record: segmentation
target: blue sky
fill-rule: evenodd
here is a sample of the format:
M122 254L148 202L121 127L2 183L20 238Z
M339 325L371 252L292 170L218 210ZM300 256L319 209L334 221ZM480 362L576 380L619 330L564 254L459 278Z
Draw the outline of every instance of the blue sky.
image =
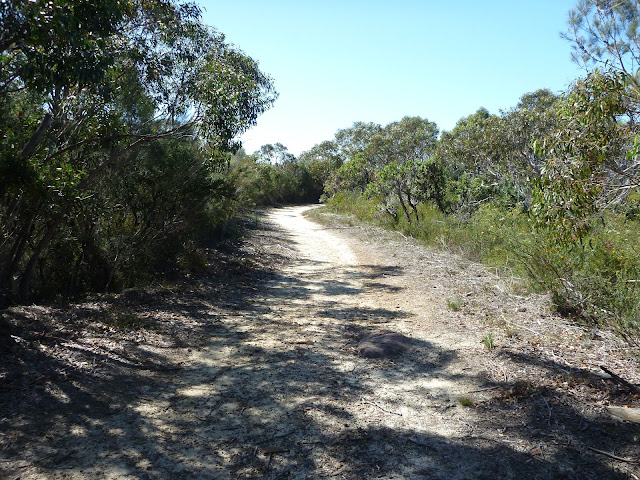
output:
M515 106L523 94L544 87L559 93L583 73L570 59L570 44L559 36L566 27L568 12L578 0L494 1L461 0L450 2L423 0L364 1L358 0L291 1L287 0L197 0L203 8L204 21L225 34L228 41L259 62L262 71L272 76L280 96L272 108L258 119L258 124L241 137L249 154L264 144L280 142L296 155L322 141L332 139L338 129L351 126L355 121L374 122L384 125L407 116L421 116L437 123L441 130L450 130L459 119L484 106L492 113Z

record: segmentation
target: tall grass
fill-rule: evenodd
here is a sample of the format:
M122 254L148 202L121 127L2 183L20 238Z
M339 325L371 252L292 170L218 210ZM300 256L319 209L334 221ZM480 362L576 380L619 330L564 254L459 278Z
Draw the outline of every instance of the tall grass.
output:
M506 209L487 203L472 214L462 215L445 215L431 204L420 204L418 220L409 221L400 215L396 222L390 215L380 212L376 201L354 193L342 192L328 201L327 207L335 213L351 215L362 221L397 230L414 237L428 246L445 249L496 268L504 273L523 279L529 292L549 292L559 312L580 321L613 329L630 340L640 335L640 222L636 217L609 213L583 242L570 245L559 244L540 231L535 230L527 215L520 208Z

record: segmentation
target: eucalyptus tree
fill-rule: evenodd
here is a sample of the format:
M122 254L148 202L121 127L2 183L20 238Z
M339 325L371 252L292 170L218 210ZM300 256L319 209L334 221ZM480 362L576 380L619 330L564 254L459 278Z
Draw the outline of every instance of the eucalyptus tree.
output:
M604 211L625 201L629 193L640 186L639 134L638 115L640 108L640 31L640 2L636 0L580 0L569 13L569 26L563 36L572 43L574 60L589 72L586 77L576 81L560 104L557 131L550 135L542 136L537 143L538 153L546 161L535 191L534 212L539 224L548 227L560 241L570 245L584 238L595 225L594 220L601 219Z
M397 219L393 206L395 202L399 204L408 222L418 218L417 204L423 199L424 185L421 189L417 177L423 163L429 161L435 153L439 131L436 124L420 117L405 117L401 120L387 125L380 134L373 135L363 153L369 163L375 167L376 171L375 179L368 187L369 194L380 198L385 211Z
M287 147L280 143L276 143L274 144L266 144L261 146L259 150L254 153L257 162L276 165L283 164L295 161L295 156L289 152Z
M546 88L523 95L516 106L497 115L492 115L483 107L473 114L458 121L453 130L442 134L438 148L438 156L447 165L459 199L459 207L464 209L472 208L480 202L492 199L497 200L511 207L519 203L529 203L531 196L530 180L538 178L544 165L544 159L535 153L534 145L535 141L555 133L558 121L557 116L559 98Z
M317 195L317 200L321 199L325 192L325 188L338 170L344 163L345 157L339 149L335 141L328 140L314 146L310 149L300 154L298 158L299 163L308 170L312 178L313 184L313 188Z
M202 153L188 155L189 161L182 173L204 173L219 166L220 152L235 150L239 144L234 140L276 99L271 80L258 69L257 63L225 42L223 35L201 24L199 8L194 4L165 0L114 0L103 2L48 0L0 2L0 110L4 134L0 146L0 216L2 227L0 263L0 288L8 292L17 279L21 296L27 296L36 264L46 273L46 251L63 237L94 237L113 212L106 211L95 199L115 198L104 205L121 205L128 194L110 181L134 173L146 163L140 149L155 142L184 141ZM83 244L72 246L73 257L83 258ZM78 228L85 232L82 236L73 232ZM78 218L85 218L83 225L78 225Z
M357 155L364 152L374 135L382 134L383 129L381 125L371 122L354 122L352 126L347 128L341 129L336 132L335 140L339 154L343 158L343 162L353 158Z
M452 130L443 132L438 147L438 154L446 159L455 171L467 173L472 176L476 176L487 173L492 175L492 168L497 162L498 154L497 149L498 145L493 140L493 136L499 131L497 127L499 120L496 115L491 115L486 108L480 108L474 114L461 118L456 124Z
M303 153L303 158L310 156L325 159L323 163L328 164L334 163L335 167L331 173L324 181L324 189L327 196L331 197L340 191L350 191L362 193L366 190L368 184L373 180L375 173L375 166L369 163L364 152L374 136L382 133L382 127L378 124L371 122L355 122L351 127L338 130L333 140L328 143L324 142L312 148L308 153Z
M625 95L621 100L632 127L635 131L640 107L640 0L579 0L577 4L569 13L568 28L563 37L571 42L573 50L572 55L574 61L589 71L599 68L602 72L612 70L623 74L625 85Z
M623 201L630 191L640 189L640 143L629 138L624 99L626 92L625 76L622 72L604 74L596 71L577 81L561 104L557 131L536 145L540 154L546 162L535 192L533 211L539 225L551 230L556 238L566 244L571 244L582 239L600 221L605 210Z

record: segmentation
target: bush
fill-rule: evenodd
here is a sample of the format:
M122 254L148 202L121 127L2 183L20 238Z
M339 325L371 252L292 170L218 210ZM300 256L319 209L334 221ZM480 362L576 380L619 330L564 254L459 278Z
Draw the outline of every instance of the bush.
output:
M537 235L520 242L519 256L535 283L543 290L550 291L559 312L589 323L610 327L625 335L636 335L640 329L640 262L637 255L640 250L640 222L628 219L623 215L610 214L606 218L605 224L594 230L580 242L568 245L556 241L554 236Z

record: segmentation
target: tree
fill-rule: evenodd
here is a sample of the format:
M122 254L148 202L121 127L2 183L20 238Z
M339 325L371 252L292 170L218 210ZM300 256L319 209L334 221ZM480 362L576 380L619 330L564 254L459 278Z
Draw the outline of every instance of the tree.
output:
M338 150L344 161L354 158L358 154L363 152L371 140L374 135L382 133L382 127L378 124L371 122L367 123L363 122L355 122L352 126L338 131L335 136L335 141Z
M368 185L375 179L375 170L363 153L358 153L352 158L343 163L334 173L325 184L325 191L328 196L333 196L340 191L348 191L364 193Z
M107 69L113 64L116 45L113 41L115 33L125 23L125 18L135 7L134 2L119 0L108 0L98 3L85 0L74 1L66 0L42 1L15 0L0 3L0 49L2 61L0 65L0 90L5 94L23 87L54 96L62 94L64 89L75 87L96 87L104 79ZM161 6L163 2L154 2L154 6Z
M419 200L424 202L433 201L441 212L445 214L450 212L450 203L447 198L448 194L448 185L449 181L448 174L446 167L439 157L435 156L420 163L417 168L415 181Z
M302 153L299 157L299 162L308 169L313 179L314 185L314 190L317 194L319 200L323 194L325 187L329 182L332 177L343 164L345 160L345 156L340 151L335 141L325 141L316 145L309 150Z
M502 135L499 139L503 147L500 161L505 171L510 172L516 182L521 185L528 183L529 179L538 177L544 164L544 160L536 155L533 143L536 139L543 138L556 131L558 122L559 97L547 89L540 89L536 91L524 94L515 108L502 113L501 131Z
M65 238L86 237L97 232L79 234L75 229L85 229L105 212L91 200L106 194L121 195L123 190L111 187L117 176L135 175L144 148L153 143L172 140L188 143L206 155L189 155L185 173L200 170L205 176L220 166L221 152L237 149L236 135L247 129L276 98L270 79L259 71L253 60L225 43L224 36L201 24L198 6L171 0L90 2L54 1L2 2L0 45L0 111L7 114L0 119L0 125L6 133L0 141L0 171L8 175L0 178L0 214L3 252L0 256L0 290L11 291L14 278L19 280L21 297L28 295L36 265L45 273L55 258L46 252ZM84 214L86 222L75 221Z
M396 204L400 205L407 221L411 223L413 218L418 219L418 213L417 206L420 199L417 181L417 172L421 162L413 160L407 160L401 163L396 161L392 161L383 166L377 173L375 181L369 184L368 188L366 193L371 196L375 196L379 198L383 209L397 221Z
M412 214L416 220L418 216L417 204L421 199L420 190L417 183L420 166L431 158L435 151L438 134L438 129L436 124L420 117L405 117L401 121L392 123L386 126L380 134L373 135L363 154L371 165L375 167L377 171L375 179L370 185L368 191L370 195L376 195L381 198L383 209L395 218L393 203L398 201L408 222L412 222Z
M472 208L480 202L493 199L511 208L519 203L529 204L531 197L530 180L538 177L545 161L537 155L533 147L533 141L555 132L557 124L557 109L558 97L547 89L541 89L522 96L518 104L513 108L498 115L492 115L484 108L458 122L452 131L443 133L438 148L438 156L449 168L453 182L460 198L458 207L464 209Z
M254 154L257 162L269 164L283 164L295 161L295 156L288 151L288 148L280 143L274 144L266 144L260 147L260 149Z
M439 132L436 124L420 117L404 117L403 119L385 126L381 132L372 136L364 151L365 154L377 168L393 162L400 164L410 161L423 161L432 156L435 150Z
M534 193L532 212L540 225L550 230L557 239L565 244L572 244L582 239L593 228L593 221L599 217L603 211L625 198L629 191L640 187L640 170L639 145L630 138L628 127L624 122L625 115L624 100L627 75L620 72L600 73L596 71L576 83L564 101L560 110L558 129L554 134L538 144L539 154L545 158L545 166Z
M438 147L439 155L450 163L455 171L463 171L475 176L485 173L491 173L493 167L497 162L496 143L492 141L491 134L498 129L492 127L499 122L497 116L491 114L484 108L480 108L473 114L459 120L451 132L443 132Z
M568 29L562 36L572 43L573 52L572 57L577 63L589 69L596 67L613 68L620 71L629 76L635 76L637 68L640 64L640 50L638 50L640 10L640 3L636 0L579 0L577 5L569 13Z
M636 0L579 0L577 5L569 13L569 26L563 37L572 43L574 61L589 71L597 67L603 70L612 70L622 73L625 77L625 96L621 99L634 129L639 111L640 85L640 32L638 28L640 24L640 2Z

